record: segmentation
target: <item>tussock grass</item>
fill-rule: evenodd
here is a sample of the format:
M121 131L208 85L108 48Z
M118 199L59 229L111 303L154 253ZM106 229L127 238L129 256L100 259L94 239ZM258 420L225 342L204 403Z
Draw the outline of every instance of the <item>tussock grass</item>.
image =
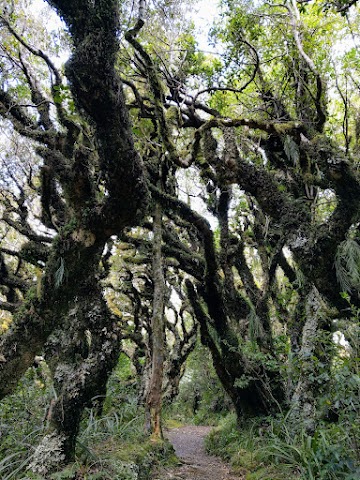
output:
M360 476L360 467L356 462L354 451L350 448L352 440L348 431L340 425L328 425L322 424L313 435L309 435L304 429L293 430L289 424L287 417L280 417L273 419L261 418L239 425L234 414L230 414L210 434L206 440L206 446L209 453L218 455L232 463L233 467L240 472L245 473L246 480L357 480Z

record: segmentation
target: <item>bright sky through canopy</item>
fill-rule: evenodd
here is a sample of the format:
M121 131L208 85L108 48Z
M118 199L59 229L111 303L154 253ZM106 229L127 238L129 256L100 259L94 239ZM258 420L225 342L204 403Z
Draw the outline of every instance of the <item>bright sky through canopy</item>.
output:
M197 3L195 10L194 20L198 35L199 48L203 50L209 49L208 40L208 33L210 29L214 19L218 12L218 0L202 0Z

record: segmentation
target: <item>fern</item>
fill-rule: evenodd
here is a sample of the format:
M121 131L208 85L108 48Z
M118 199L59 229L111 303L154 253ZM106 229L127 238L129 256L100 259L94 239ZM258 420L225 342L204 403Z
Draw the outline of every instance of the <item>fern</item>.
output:
M54 275L55 285L56 288L59 288L62 284L64 280L65 274L65 263L63 258L61 257L59 260L59 266Z
M250 340L253 345L256 345L257 339L262 338L263 334L261 322L253 306L251 306L250 311L248 316L249 326L249 336Z
M298 145L295 142L289 135L286 135L283 142L284 148L285 153L289 160L293 162L294 166L297 167L299 166L300 156Z
M336 254L334 263L336 272L336 276L342 290L349 293L354 290L360 290L360 246L356 240L349 238L342 242L339 246Z

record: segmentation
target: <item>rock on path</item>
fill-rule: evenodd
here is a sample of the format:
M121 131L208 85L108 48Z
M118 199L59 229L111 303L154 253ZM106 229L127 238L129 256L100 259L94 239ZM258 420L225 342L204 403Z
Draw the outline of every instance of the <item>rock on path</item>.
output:
M231 474L230 467L223 462L217 457L206 454L204 447L204 438L210 431L212 427L198 426L184 426L186 427L175 428L167 431L165 435L174 447L176 455L182 463L179 467L165 468L155 473L153 480L165 480L169 479L178 480L241 480L241 477L235 476Z

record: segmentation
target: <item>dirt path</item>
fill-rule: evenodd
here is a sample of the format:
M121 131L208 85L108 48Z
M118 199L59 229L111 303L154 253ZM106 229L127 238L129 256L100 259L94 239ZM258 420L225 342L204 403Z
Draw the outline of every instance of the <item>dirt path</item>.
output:
M155 473L153 480L167 480L165 479L182 480L241 480L242 477L232 475L229 467L217 457L206 454L204 447L204 438L210 431L212 427L196 426L187 426L173 429L166 432L166 436L174 447L176 455L182 463L179 467L166 468Z

